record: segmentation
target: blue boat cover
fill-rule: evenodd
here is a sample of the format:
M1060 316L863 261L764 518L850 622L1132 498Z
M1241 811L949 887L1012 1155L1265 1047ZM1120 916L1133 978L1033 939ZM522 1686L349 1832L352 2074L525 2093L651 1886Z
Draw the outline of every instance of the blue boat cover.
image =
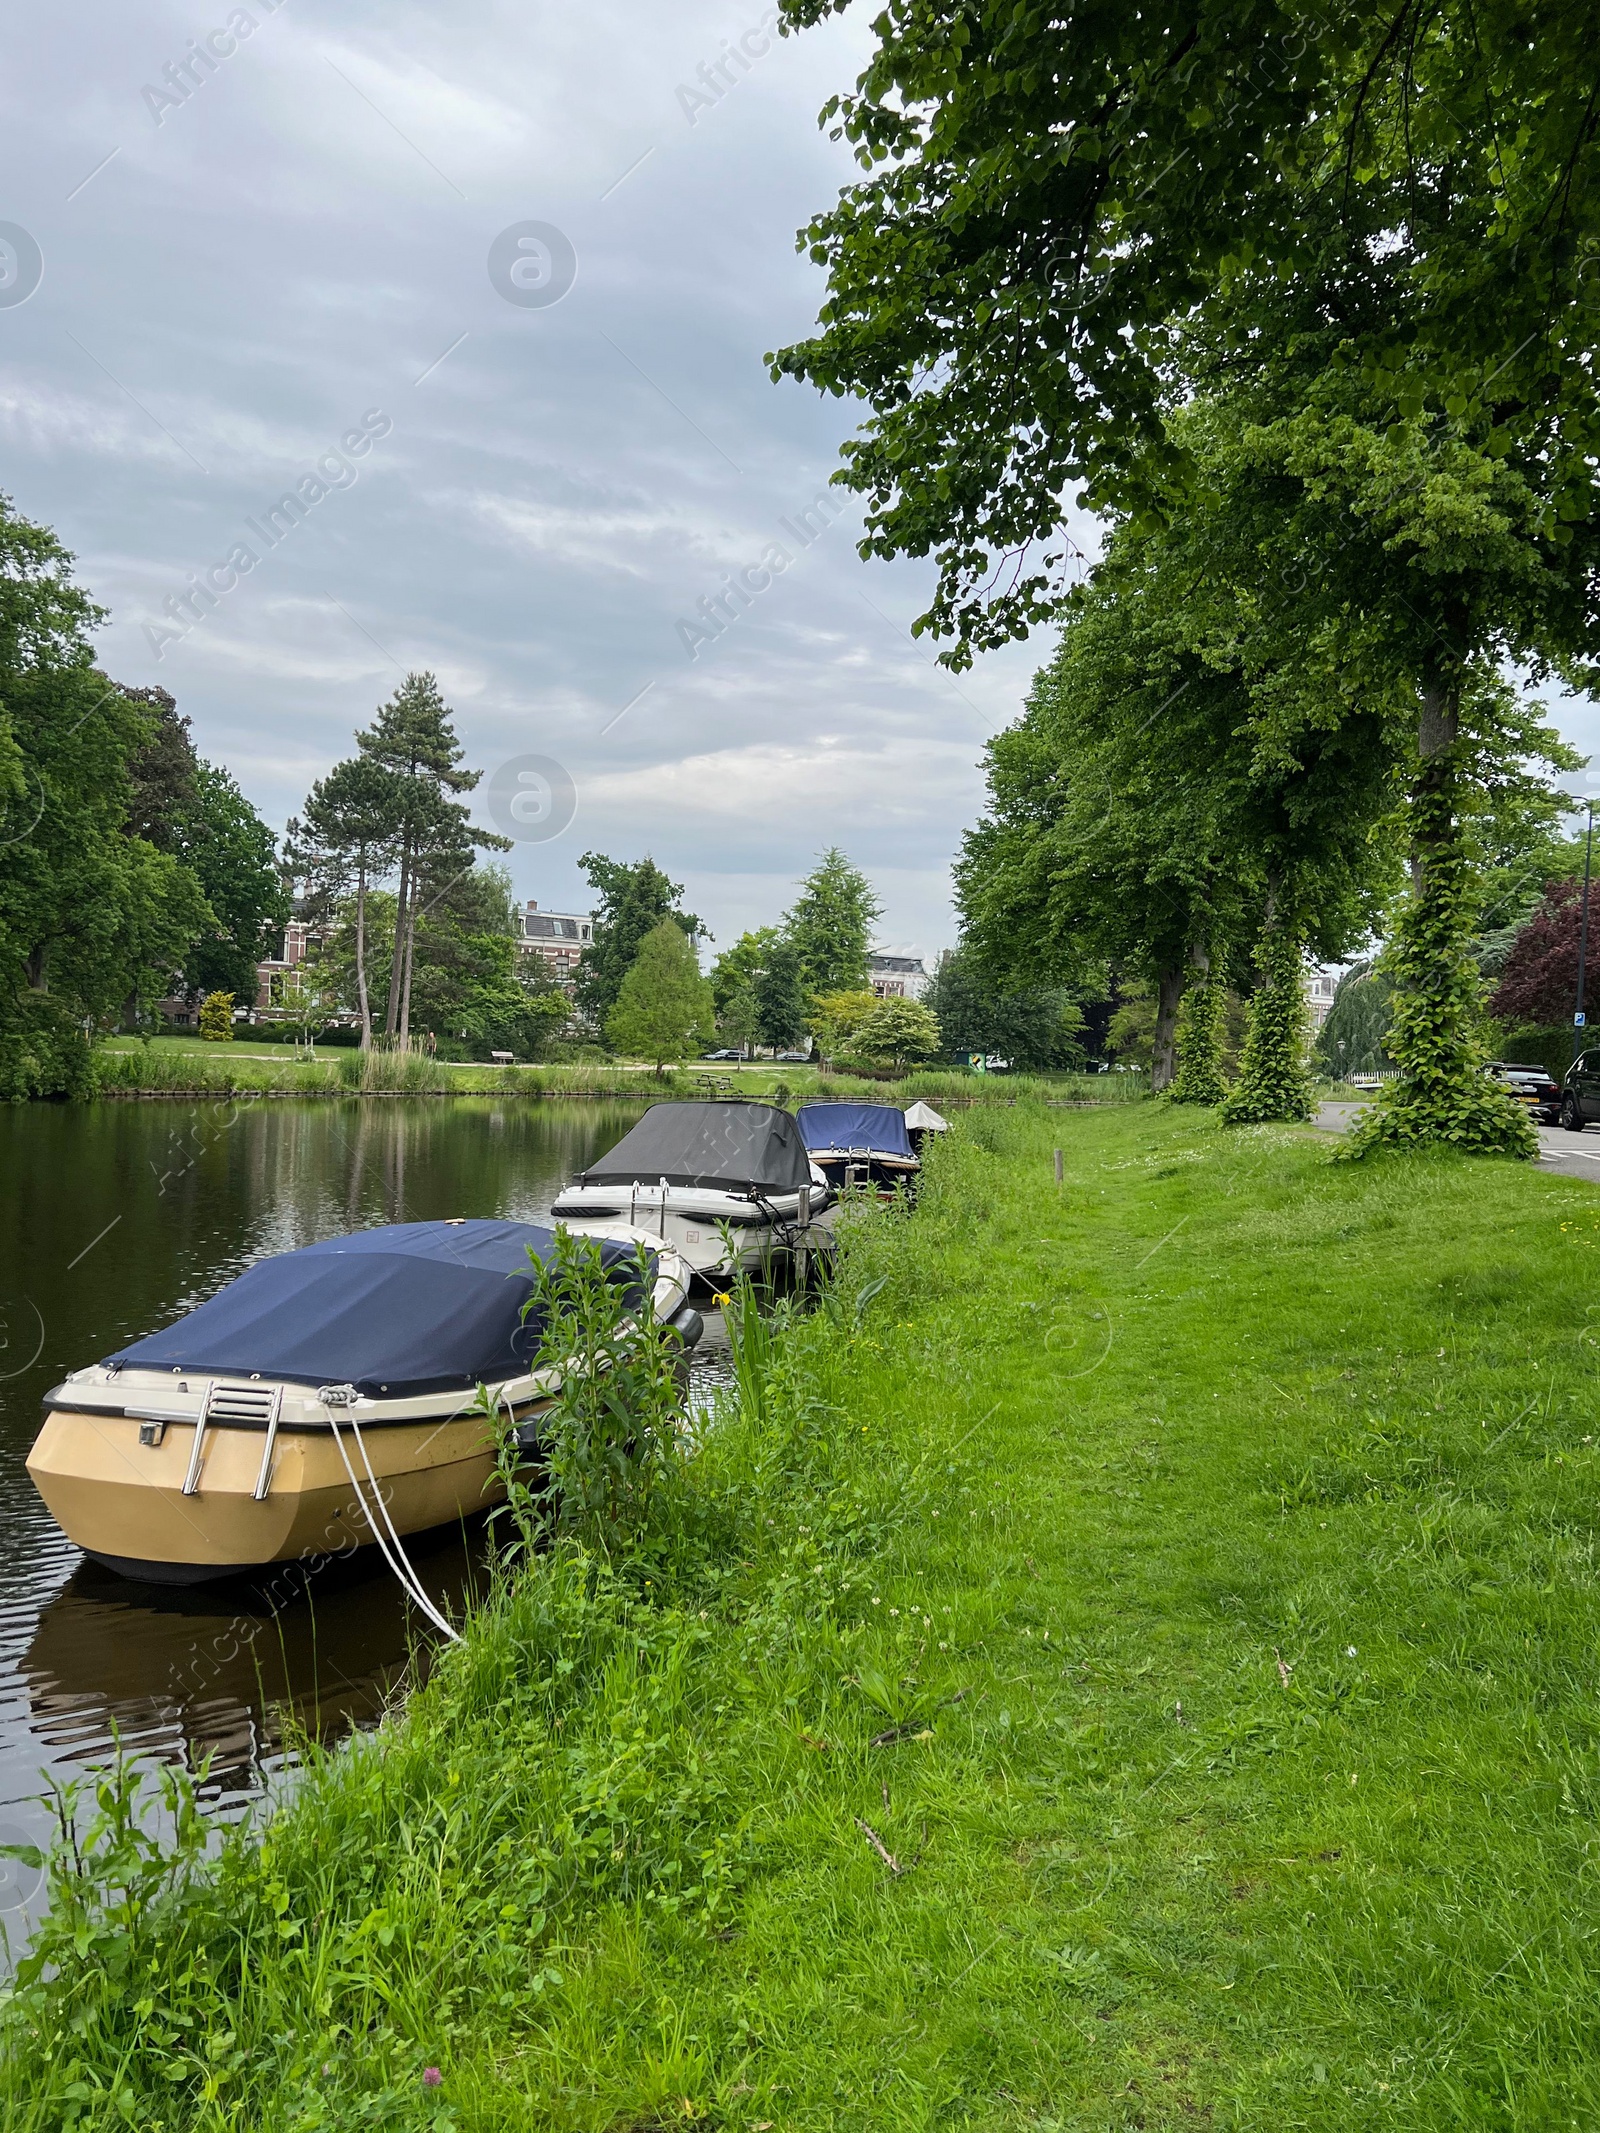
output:
M315 1385L352 1383L366 1397L404 1397L501 1382L525 1374L538 1342L540 1321L521 1317L533 1284L528 1252L545 1262L553 1255L555 1232L544 1226L491 1219L382 1225L260 1261L170 1326L106 1357L106 1363L207 1375L262 1378ZM611 1278L626 1282L639 1265L632 1246L606 1239L599 1248Z
M796 1116L807 1149L812 1152L869 1150L878 1154L910 1158L912 1154L904 1112L895 1106L866 1103L831 1102L802 1105Z

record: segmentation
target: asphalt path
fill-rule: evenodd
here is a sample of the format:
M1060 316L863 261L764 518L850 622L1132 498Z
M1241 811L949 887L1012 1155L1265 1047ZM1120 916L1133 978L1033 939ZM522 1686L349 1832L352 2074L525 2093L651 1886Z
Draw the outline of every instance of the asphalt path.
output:
M1577 1176L1589 1176L1600 1184L1600 1126L1588 1127L1581 1133L1569 1133L1565 1129L1535 1123L1541 1149L1540 1164ZM1366 1106L1358 1102L1339 1102L1320 1105L1313 1124L1327 1132L1344 1132Z

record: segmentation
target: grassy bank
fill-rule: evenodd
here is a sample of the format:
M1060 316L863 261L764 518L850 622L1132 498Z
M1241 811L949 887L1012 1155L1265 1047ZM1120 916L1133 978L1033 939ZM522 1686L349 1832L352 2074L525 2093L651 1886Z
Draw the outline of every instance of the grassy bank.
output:
M1600 1196L1520 1166L1437 1158L1333 1168L1318 1136L1148 1107L1073 1117L1031 1108L966 1113L937 1158L916 1217L883 1220L853 1252L836 1305L788 1334L774 1372L708 1440L638 1551L616 1566L565 1551L497 1600L384 1733L320 1760L263 1837L229 1837L219 1859L142 1864L107 1792L103 1863L61 1880L46 1966L7 2006L0 2083L7 2126L628 2128L1497 2128L1591 2125L1600 2109L1596 2019L1597 1632L1593 1321Z
M647 1065L611 1064L498 1066L378 1052L365 1056L349 1048L326 1048L311 1055L293 1047L161 1038L146 1045L132 1039L113 1039L94 1054L97 1093L109 1097L222 1097L259 1094L281 1096L504 1094L572 1100L688 1096L714 1091L789 1101L829 1096L907 1103L918 1099L1008 1103L1033 1098L1063 1102L1134 1102L1149 1091L1145 1075L982 1076L956 1070L924 1070L887 1083L821 1073L815 1067L694 1063L657 1076Z

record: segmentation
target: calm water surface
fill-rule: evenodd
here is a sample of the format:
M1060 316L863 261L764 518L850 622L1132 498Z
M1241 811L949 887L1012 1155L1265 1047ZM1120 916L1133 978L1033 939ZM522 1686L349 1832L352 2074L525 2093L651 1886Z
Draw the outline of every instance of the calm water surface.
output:
M461 1098L198 1104L167 1102L0 1106L0 1844L34 1839L48 1822L36 1800L47 1772L66 1779L107 1756L115 1730L130 1753L195 1769L210 1756L206 1795L221 1812L236 1811L286 1762L286 1729L331 1738L377 1718L421 1633L384 1565L351 1565L307 1593L275 1602L242 1586L169 1592L127 1582L84 1559L51 1522L24 1469L45 1392L67 1373L201 1302L253 1261L367 1224L467 1215L543 1221L563 1183L627 1130L639 1108ZM434 1596L459 1601L482 1575L479 1550L455 1536L411 1552ZM0 1860L0 1924L36 1907L35 1875ZM718 1356L708 1345L701 1371L715 1378Z

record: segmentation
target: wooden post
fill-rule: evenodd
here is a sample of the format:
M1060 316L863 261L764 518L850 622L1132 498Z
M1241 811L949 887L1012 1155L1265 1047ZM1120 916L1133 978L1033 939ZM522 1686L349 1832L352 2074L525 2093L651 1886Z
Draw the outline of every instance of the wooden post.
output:
M1055 1181L1058 1187L1061 1187L1064 1181L1064 1162L1062 1149L1056 1148L1054 1152L1054 1161Z

